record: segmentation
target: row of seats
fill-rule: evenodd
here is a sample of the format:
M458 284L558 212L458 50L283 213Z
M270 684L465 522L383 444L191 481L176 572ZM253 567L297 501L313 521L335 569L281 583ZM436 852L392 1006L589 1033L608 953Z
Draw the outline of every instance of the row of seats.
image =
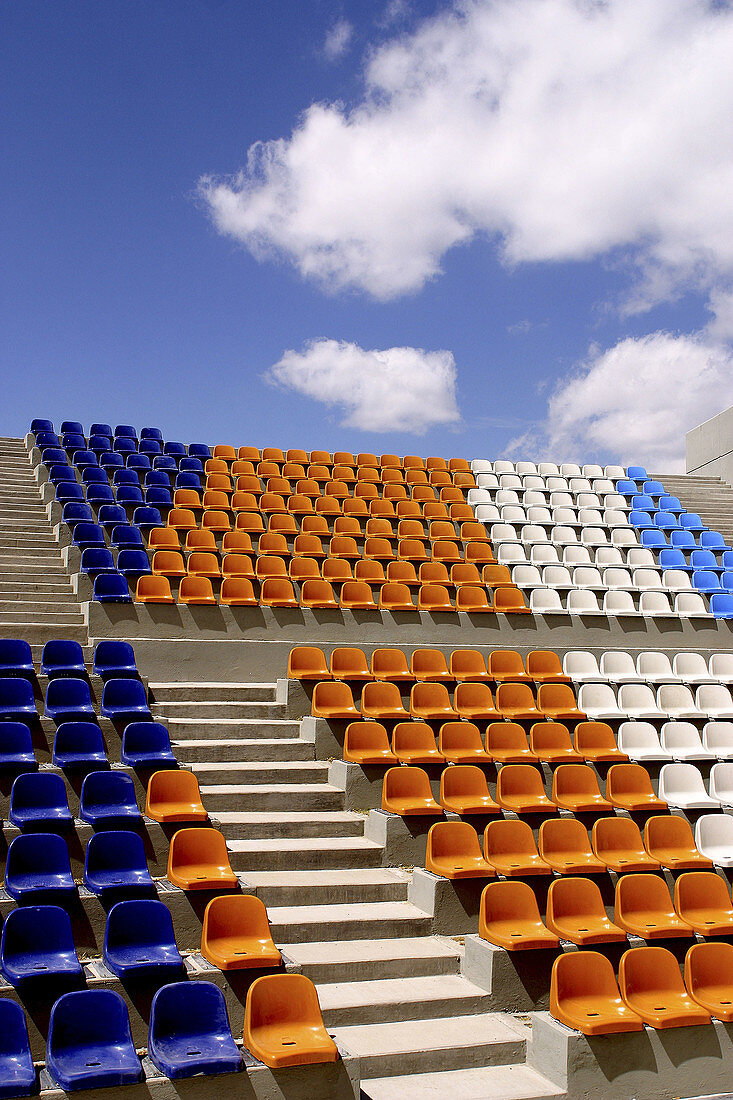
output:
M105 680L116 678L131 678L139 675L132 646L125 641L107 640L96 643L94 651L91 672ZM71 675L83 675L87 672L82 647L78 642L66 639L53 639L45 643L41 654L40 672L50 678ZM30 645L23 639L0 639L0 677L9 676L23 677L34 680L36 675Z
M73 675L49 680L45 695L44 714L58 725L67 721L95 721L95 713L88 679ZM151 719L145 688L140 679L124 678L109 678L104 685L101 698L100 713L114 722ZM0 679L0 715L7 719L38 721L38 714L32 683L23 677L11 675Z
M642 682L657 684L681 682L690 685L710 683L722 683L733 684L733 653L725 652L714 653L706 660L700 653L684 651L674 654L671 661L666 653L650 650L640 652L636 658L624 650L611 650L601 653L600 658L586 650L569 650L564 654L562 664L564 672L576 683L591 682Z
M617 689L610 683L590 682L581 684L578 691L578 705L589 717L603 719L617 719L632 718L665 720L671 718L733 718L733 699L728 685L715 683L699 684L693 697L692 690L682 683L661 684L655 693L652 686L642 683L621 683Z
M108 751L102 731L94 721L64 721L57 726L52 747L52 763L63 770L75 771L100 769L109 765ZM125 724L122 736L120 763L133 768L140 768L176 766L167 728L160 722L142 721ZM27 723L0 718L0 774L7 775L34 772L38 769L31 728Z
M527 461L495 460L475 459L470 462L470 469L476 474L484 473L528 475L575 477L599 478L604 477L613 479L636 476L627 472L623 467L615 465L602 466L595 464L588 464L581 466L574 463L564 463L560 465L550 462L535 463ZM630 467L634 471L642 469L641 467ZM644 470L643 480L647 476Z
M357 647L335 647L327 663L322 649L311 646L297 646L290 651L287 669L287 677L303 681L338 679L350 681L435 682L524 682L539 685L546 683L570 683L572 678L563 669L557 653L547 650L533 650L528 653L526 663L517 650L493 649L485 656L476 649L458 649L451 652L447 661L441 650L430 648L415 648L408 661L403 651L395 648L378 648L373 651L368 664L363 651Z
M496 719L523 720L557 719L582 720L587 716L579 707L572 687L567 684L540 684L536 698L529 683L501 683L496 687L495 700L488 683L461 682L456 685L452 701L445 684L433 681L418 681L410 689L409 710L403 704L397 683L384 681L368 681L362 689L359 710L355 704L352 688L342 681L316 682L312 698L312 714L317 717L340 720L367 717L379 720L402 720L412 717L424 720L446 720L462 718L491 721Z

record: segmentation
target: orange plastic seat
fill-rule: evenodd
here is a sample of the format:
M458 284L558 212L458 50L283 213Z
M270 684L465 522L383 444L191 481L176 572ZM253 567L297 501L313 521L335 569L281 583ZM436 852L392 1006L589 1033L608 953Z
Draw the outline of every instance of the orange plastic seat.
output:
M472 814L497 814L501 812L499 806L490 795L486 778L481 768L471 764L460 764L444 769L441 775L439 800L444 809L461 815Z
M378 722L369 720L352 722L346 728L344 741L343 756L344 760L362 765L397 764L397 759L390 747L387 731L383 724Z
M483 857L477 833L469 823L454 821L443 821L434 823L429 829L426 848L425 869L431 873L447 879L488 878L495 878L495 872Z
M528 823L516 819L502 818L488 824L484 832L483 850L485 858L498 873L508 878L532 875L551 875L552 869L539 854L532 830Z
M494 701L489 684L482 682L461 682L456 685L454 696L454 707L461 718L471 721L492 721L501 718L501 714L494 705Z
M238 880L231 868L223 834L216 829L195 827L180 830L174 834L170 842L167 871L167 879L182 890L234 889L238 887Z
M333 679L364 681L371 681L373 677L368 666L364 653L361 649L354 647L335 647L331 654L330 661L330 671Z
M254 473L250 474L240 473L237 471L233 471L237 477L235 493L248 493L252 494L256 497L261 495L262 491L260 480ZM233 500L231 505L234 506Z
M253 552L253 548L250 534L241 530L232 530L224 533L222 544L222 551L225 553L241 553L250 554Z
M650 856L664 866L673 870L690 868L695 869L712 869L713 862L697 850L690 824L685 818L671 815L649 817L644 826L644 845Z
M486 612L492 612L494 609L490 602L485 588L473 585L462 585L457 588L456 597L456 610L463 613L472 614Z
M677 878L674 888L674 906L677 914L699 934L703 936L730 936L733 931L733 908L729 889L725 881L713 871L687 871Z
M151 567L153 574L158 576L179 578L186 576L186 569L182 554L177 551L158 550L154 553Z
M335 535L330 541L328 554L332 558L345 558L349 560L359 559L361 556L354 538L346 535Z
M360 518L365 517L370 513L366 501L358 497L350 498L347 492L342 504L344 516L350 516Z
M396 517L396 510L392 499L387 497L371 499L368 506L368 513L371 518L386 520L390 522L390 528L392 522ZM389 537L393 537L392 529ZM386 486L385 492L390 487ZM376 530L373 534L377 535Z
M403 456L403 466L405 470L412 469L424 469L424 460L418 456L406 455L408 456Z
M298 601L295 595L292 584L286 577L274 577L270 576L263 581L260 593L260 603L276 607L298 607Z
M256 513L258 509L258 495L250 491L238 490L233 493L231 498L230 505L231 510L237 514L236 521L238 527L240 520L239 513Z
M503 809L511 810L518 814L543 812L548 813L557 812L557 806L546 796L541 772L530 764L505 764L499 771L497 780L496 799Z
M244 1046L260 1061L273 1070L291 1066L336 1062L340 1059L337 1048L325 1029L315 986L305 975L289 973L263 976L254 981L247 992L243 1034Z
M308 556L303 548L297 546L298 528L296 520L294 516L289 514L273 513L268 516L268 530L271 532L278 532L287 536L296 536L293 547L293 554L299 554L303 556ZM314 553L310 556L316 556Z
M488 543L489 539L485 528L483 524L466 518L461 522L460 531L460 538L462 542L467 543L485 542ZM459 515L464 515L463 509L466 507L466 517L471 511L469 507L459 504L455 504L451 506L451 519L455 518Z
M674 909L667 885L664 879L651 874L633 874L624 874L616 883L614 920L617 925L632 934L644 939L691 937L693 933L692 928L678 916Z
M691 998L686 989L675 956L667 949L656 947L641 947L624 952L619 964L619 987L624 1001L648 1026L658 1029L682 1026L694 1026L711 1023L710 1014Z
M488 763L492 760L484 748L479 728L471 721L449 721L441 725L439 732L439 749L448 761L455 764L477 762Z
M538 689L537 698L537 707L550 719L561 721L581 721L586 719L586 714L578 709L576 696L573 689L569 684L557 683L541 683Z
M236 517L236 529L243 532L252 533L260 532L264 530L264 521L262 515L258 512L243 512L238 513ZM228 532L223 535L225 539L227 536Z
M335 559L327 558L323 561L322 570L323 579L328 581L333 584L343 584L345 581L353 579L352 569L350 563L344 559Z
M201 953L205 959L220 970L226 971L250 968L276 967L281 965L282 957L272 938L266 907L260 899L252 895L223 895L213 899L208 903L204 912L201 940Z
M461 561L460 548L456 542L447 540L439 540L432 543L432 560L450 564Z
M290 650L288 661L287 674L288 679L324 681L330 680L331 676L323 651L319 647L297 646Z
M365 539L363 556L366 558L373 558L384 561L389 561L395 557L390 540L379 537L370 537Z
M527 735L520 724L512 722L493 722L486 729L486 749L494 761L502 763L513 763L536 762L537 758L528 746Z
M378 604L379 610L396 611L413 611L417 610L413 602L409 586L399 583L386 583L380 587Z
M216 553L217 549L216 542L213 532L209 530L197 529L191 529L186 532L185 545L186 550L192 552L205 552Z
M347 684L340 682L326 682L317 682L314 690L312 700L312 715L329 719L352 719L361 717L355 705L351 689Z
M631 811L642 811L663 812L667 810L667 804L655 795L648 772L640 765L629 763L611 765L607 774L606 793L608 800L616 806Z
M690 946L685 959L684 978L686 988L694 1001L713 1016L727 1023L733 1022L733 944L709 942Z
M405 654L402 650L391 648L378 648L372 651L370 663L370 669L375 679L396 682L412 682L414 678L409 668Z
M462 649L452 651L449 661L449 669L452 679L456 681L485 682L492 679L487 671L485 660L480 651L471 649Z
M343 582L339 598L339 606L344 609L357 610L376 610L377 606L374 600L371 587L367 582L358 580Z
M452 707L449 694L444 684L433 682L420 682L415 684L411 690L410 699L410 714L414 717L426 720L445 720L459 717L457 713Z
M379 562L372 559L361 559L355 563L354 570L354 579L366 582L370 585L382 585L385 580L384 566Z
M400 693L396 683L376 680L374 682L366 683L362 690L361 704L362 716L379 720L406 720L411 716L403 705Z
M495 612L500 612L506 614L530 614L531 612L524 602L524 597L519 589L515 587L499 587L494 589L493 600L493 608Z
M445 586L433 584L421 584L418 594L418 610L433 612L449 612L455 610L452 606L447 588Z
M322 579L319 564L315 559L304 557L295 557L290 560L288 567L288 575L291 580L300 584L309 580L315 580L317 581ZM303 594L301 590L301 602L303 602Z
M310 454L310 463L318 463L326 465L330 465L334 460L330 452L322 450L312 450Z
M199 784L194 773L184 770L165 769L153 773L148 781L145 811L146 816L158 822L173 822L184 821L193 822L206 821L208 816L201 799Z
M327 464L311 462L307 467L306 472L306 477L319 483L324 483L331 480L331 471Z
M436 746L435 736L430 726L423 722L417 721L398 722L394 727L392 735L392 750L400 763L421 765L430 764L445 764L445 757Z
M612 812L613 807L603 796L599 788L597 776L590 766L580 763L563 763L556 768L553 774L551 799L560 807L578 813Z
M530 747L538 759L551 763L582 761L582 757L578 754L573 745L567 727L559 722L544 721L534 723L530 730Z
M429 561L421 564L418 571L418 578L420 585L440 585L447 589L452 587L449 571L444 563L440 562Z
M178 592L178 601L183 604L190 605L217 605L217 600L213 592L211 581L208 577L188 575L181 580Z
M136 588L136 601L143 603L174 604L175 602L172 595L169 580L166 576L144 575L138 578Z
M594 951L561 954L555 959L552 970L550 989L550 1014L566 1026L589 1036L607 1035L643 1031L643 1021L622 999L611 962L606 956Z
M252 446L241 446L238 450L237 457L241 460L246 460L254 462L260 460L261 456L260 450Z
M298 534L294 540L293 547L293 554L299 556L311 557L317 559L326 557L320 537L312 534Z
M295 495L310 498L314 500L322 496L320 487L317 481L303 477L299 477L296 483L295 490ZM288 473L288 476L295 477L295 473Z
M410 668L415 680L426 682L452 681L452 677L449 671L444 654L438 649L415 649L411 655Z
M340 516L342 512L342 507L338 498L331 494L325 494L316 500L315 515L324 517L329 516ZM303 523L310 517L304 517Z
M188 488L181 488L174 490L173 505L175 509L184 509L193 510L202 508L201 494L196 490Z
M627 761L628 757L618 749L615 737L611 728L607 723L598 721L582 721L575 726L574 743L577 752L587 760L595 762L614 761Z
M231 493L232 489L232 480L228 473L220 472L212 472L207 475L206 480L206 490L217 492Z
M246 577L234 576L236 577L227 577L223 580L219 595L220 604L231 606L256 606L260 603L254 592L252 581Z
M301 519L300 533L316 535L320 538L329 537L330 531L328 521L326 516L322 514L314 514L312 515L304 515Z
M229 516L224 510L212 509L203 513L202 522L202 528L219 532L223 532L231 529L231 522Z
M540 827L538 841L539 852L552 869L560 874L594 874L607 872L606 866L592 851L587 831L581 822L574 818L558 818L545 820Z
M300 605L304 607L326 609L337 609L339 605L330 582L324 579L308 578L303 581L300 593Z
M528 653L526 662L527 674L537 683L572 683L571 677L567 676L563 671L562 664L559 656L556 652L548 650L533 650Z
M213 510L217 510L228 511L230 502L228 494L219 490L207 490L203 493L203 504L204 512L209 512Z
M200 576L212 578L220 578L222 574L217 554L204 551L195 551L189 555L187 566L189 575L194 576Z
M279 493L265 492L259 497L259 508L264 513L282 513L286 512L286 504L283 495Z
M626 942L626 933L608 919L599 887L588 878L561 878L553 881L550 885L547 898L546 917L547 927L561 938L580 946L604 943Z
M457 588L467 585L472 586L482 586L483 584L480 573L476 565L470 562L458 562L451 567L450 574L451 583Z
M429 531L429 537L431 541L447 540L451 541L455 540L456 534L455 526L450 520L444 519L437 519L430 522Z
M555 949L559 947L559 938L542 923L534 891L527 883L506 881L487 884L482 893L479 914L479 933L480 937L508 951L542 949Z
M290 551L286 537L281 532L265 531L260 537L258 543L258 555L275 555L284 558L290 556Z
M283 557L268 554L257 558L255 565L255 569L256 577L261 580L268 578L287 578L287 567Z
M420 583L413 563L409 562L395 561L388 563L386 574L387 581L391 583L398 583L410 587L417 587Z
M527 673L521 656L517 651L496 649L492 651L487 658L488 671L492 679L497 682L524 683L531 683L531 678Z
M404 518L399 520L397 532L399 539L417 538L423 542L426 536L424 524L421 518Z
M162 549L165 550L180 550L180 540L176 530L169 528L164 528L152 528L148 534L148 548L152 550Z
M540 720L543 716L535 705L535 700L530 686L526 683L510 683L502 682L497 685L496 696L496 707L503 717L512 720Z
M401 560L423 563L429 557L424 543L417 539L400 539L397 548L397 557Z
M424 770L418 767L392 767L384 774L381 807L383 811L405 816L430 815L442 816L443 810L433 798L428 775Z
M372 515L367 521L365 531L366 536L386 537L390 539L394 538L394 532L391 520L387 518Z
M214 446L212 453L214 460L218 458L223 460L227 463L235 460L238 456L233 446L220 444Z
M639 827L632 819L623 817L599 818L594 824L592 832L592 847L599 859L611 870L617 873L645 872L658 870L660 865L644 848Z

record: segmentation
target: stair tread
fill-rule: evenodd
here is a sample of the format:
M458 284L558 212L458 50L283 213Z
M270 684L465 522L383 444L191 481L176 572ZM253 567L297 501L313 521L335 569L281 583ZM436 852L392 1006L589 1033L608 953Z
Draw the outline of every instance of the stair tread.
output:
M530 1067L522 1063L513 1064L361 1080L361 1094L368 1100L444 1100L448 1096L458 1097L462 1100L531 1100L548 1100L567 1096L565 1090L554 1084Z
M422 919L430 922L430 915L408 902L370 902L304 905L272 906L268 907L268 914L271 924L280 925L307 924L305 923L325 924L336 921L362 920L379 921L409 920Z
M296 853L306 851L368 850L372 851L382 847L378 842L368 840L362 836L356 837L321 837L232 840L228 841L228 848L233 852L243 852L266 851L281 852L288 851Z
M249 887L272 886L283 885L287 886L320 885L380 884L405 883L409 878L408 873L389 868L362 868L358 869L293 871L246 871L241 873ZM230 842L229 847L233 846Z
M386 939L346 940L339 942L308 942L288 944L285 950L288 957L295 962L305 966L327 962L346 964L401 959L432 958L438 959L449 958L461 959L461 948L455 941L437 936Z
M475 1015L362 1025L350 1025L334 1029L334 1034L347 1050L361 1056L372 1054L382 1056L405 1054L432 1049L448 1049L452 1047L524 1041L528 1038L528 1031L504 1013L492 1012Z
M441 1000L471 997L488 999L491 995L458 974L440 974L424 976L376 979L354 982L318 983L319 1000L323 1011L379 1003L388 1004L412 1001Z

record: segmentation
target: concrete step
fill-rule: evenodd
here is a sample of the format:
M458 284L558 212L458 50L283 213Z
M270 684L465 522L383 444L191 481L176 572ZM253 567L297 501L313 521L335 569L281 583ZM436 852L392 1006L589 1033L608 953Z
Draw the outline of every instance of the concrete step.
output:
M393 939L350 940L339 943L306 943L288 944L286 955L301 966L302 972L318 984L339 981L367 981L375 979L408 978L429 975L458 973L462 951L454 940L436 936Z
M220 810L231 810L235 808L240 811L251 810L343 810L345 795L342 789L326 784L302 784L233 784L201 787L202 798L208 811L215 815Z
M524 1063L430 1073L422 1073L361 1080L361 1095L364 1100L444 1100L448 1097L454 1097L458 1100L559 1100L568 1094Z
M274 783L304 784L325 783L328 775L329 765L321 761L276 761L235 762L193 762L192 768L202 786L215 784L222 781L232 784L251 784Z
M270 907L268 911L273 937L277 944L335 941L424 936L431 932L432 918L408 902L380 902L372 903Z
M308 871L332 869L346 869L370 867L380 867L382 860L382 846L361 836L353 837L310 837L294 839L244 840L229 840L227 845L233 869L248 875L250 871ZM295 904L297 899L293 899L288 904Z
M334 1036L346 1049L359 1057L362 1079L441 1071L523 1063L529 1032L509 1016L497 1012L484 1014L401 1022L349 1026L333 1029Z
M19 621L19 616L23 614L21 607L15 606L13 610L4 611L0 612L0 623L5 631L6 627L15 624L28 627L41 626L47 629L51 626L62 628L84 625L84 616L80 613L55 612L51 613L33 611Z
M269 871L243 871L242 876L246 882L248 891L254 891L266 906L342 904L406 900L409 878L406 872L391 869L373 868L362 868L349 870Z
M48 639L62 636L70 640L78 641L82 646L88 645L88 633L86 625L82 624L56 623L47 624L34 622L3 620L0 624L0 634L6 638L18 638L26 640L32 647L36 647L39 660L41 647Z
M285 719L258 719L206 720L169 718L162 709L159 714L166 723L172 738L188 740L192 734L197 739L228 740L238 736L247 741L260 737L268 741L276 738L297 739L299 731L299 722Z
M150 689L157 704L169 700L180 702L197 702L212 701L216 702L245 701L257 702L268 701L274 702L276 686L274 683L223 683L175 682L151 682Z
M69 585L65 586L60 586L56 589L49 587L39 590L30 585L24 587L20 584L15 585L6 584L0 586L0 611L7 610L17 604L27 609L30 615L34 607L40 610L51 609L57 607L61 610L80 610Z
M212 720L231 721L243 719L274 718L284 717L284 707L273 702L231 701L179 701L167 700L163 702L155 702L151 708L155 714L164 714L169 718L187 718L193 720Z
M424 1021L436 1018L463 1017L486 1011L490 1003L490 995L458 974L449 974L389 979L356 981L319 985L318 994L326 1026L332 1028L403 1021Z
M216 820L228 841L248 839L290 839L294 838L363 836L365 816L350 811L312 812L255 812L247 813L223 811L216 814Z
M190 763L200 761L214 762L293 761L303 761L314 760L314 744L298 739L275 738L243 740L232 739L212 740L196 739L176 741L174 745L175 754L179 760Z

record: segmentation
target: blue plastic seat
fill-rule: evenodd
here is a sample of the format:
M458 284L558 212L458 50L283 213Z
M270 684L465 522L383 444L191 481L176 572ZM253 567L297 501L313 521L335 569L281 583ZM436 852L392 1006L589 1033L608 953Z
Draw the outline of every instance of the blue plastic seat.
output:
M81 422L71 421L63 421L61 425L61 433L76 433L84 436L84 429Z
M146 455L151 458L162 453L162 448L160 443L158 440L150 439L141 439L139 445L139 453L142 455Z
M133 485L121 485L116 487L115 496L117 503L127 506L142 504L144 498L142 490L139 486Z
M176 766L177 762L172 750L168 729L161 723L154 721L150 722L132 722L125 727L122 740L121 763L131 767L157 767Z
M137 674L137 667L133 648L131 644L125 641L113 640L102 640L95 646L93 661L93 671L103 679L120 678L134 678Z
M90 722L65 722L58 726L55 736L52 755L52 763L63 769L73 769L98 770L109 766L103 735L99 726Z
M720 579L721 587L726 591L733 591L733 571L727 571L722 574Z
M104 435L94 434L89 437L89 449L98 454L106 453L111 450L111 439Z
M0 1098L25 1097L38 1091L35 1069L31 1052L25 1014L21 1005L4 997L0 1002Z
M68 465L66 452L61 447L49 447L41 448L42 453L41 455L43 464L49 467L57 465Z
M659 510L666 510L678 514L684 511L684 509L676 496L664 494L659 497L658 506Z
M663 485L659 480L645 480L642 487L643 493L652 497L659 498L665 494L665 490Z
M73 541L82 551L89 546L106 546L105 539L102 527L95 523L87 522L82 522L75 525L73 533Z
M163 435L160 428L147 426L141 429L140 436L140 440L156 440L162 443L163 439Z
M0 775L15 775L27 772L34 772L38 770L38 764L34 752L31 731L26 723L15 721L2 721L0 725Z
M87 485L95 484L108 485L108 473L102 468L89 466L84 468L81 475L82 480L82 484Z
M115 829L128 824L138 824L142 817L137 803L133 781L127 773L110 771L94 771L87 774L82 784L79 815L82 820L98 828Z
M103 484L90 484L87 489L87 501L96 507L105 504L110 504L114 503L114 494L112 488L107 483Z
M72 453L87 449L87 442L85 438L82 434L65 432L62 436L61 441L61 445L67 452Z
M691 581L692 585L700 591L708 595L721 591L721 587L720 578L718 574L709 570L695 570L692 575Z
M674 513L663 511L656 511L653 516L653 524L661 530L671 531L679 527L678 517Z
M164 445L163 450L165 455L170 455L179 457L186 457L187 454L185 445L181 442L177 441L167 441Z
M112 989L74 991L63 995L54 1003L50 1016L46 1056L46 1069L57 1084L66 1091L94 1088L117 1087L138 1082L143 1078L142 1066L133 1044L127 1007L121 996Z
M113 528L111 536L111 545L119 547L143 547L144 543L141 532L138 528L128 524L119 524Z
M113 484L117 487L124 485L140 486L138 471L125 468L119 468L114 471L113 478Z
M105 471L121 469L124 468L124 460L123 456L113 451L104 453L100 457L100 465Z
M40 431L47 431L54 432L54 426L52 420L40 418L34 418L31 422L30 431L32 434L36 434Z
M86 467L94 467L99 466L98 457L94 452L87 449L80 449L72 453L72 464L78 469L82 469Z
M136 440L125 436L116 436L113 443L113 448L115 452L126 456L132 453L137 453L137 445Z
M133 524L141 530L144 530L163 525L163 520L161 514L158 508L150 506L141 506L136 508L133 514Z
M659 554L659 565L662 570L675 569L690 573L693 573L693 567L688 562L683 551L676 548L667 548L661 550Z
M69 677L56 679L49 682L46 692L45 705L45 714L54 721L57 725L64 721L83 720L96 720L89 685L86 679Z
M164 986L154 994L151 1008L148 1044L148 1054L155 1066L168 1077L173 1079L192 1076L199 1073L212 1074L236 1072L242 1068L242 1057L232 1035L223 994L213 983L204 981L176 983Z
M704 548L720 552L727 549L727 545L721 533L714 530L707 530L700 533L700 546Z
M174 455L163 455L161 456L156 456L153 461L153 469L157 471L167 471L174 473L177 469L177 463Z
M642 493L633 496L631 500L631 508L635 510L637 509L651 513L657 510L656 505L651 496Z
M692 550L696 548L698 544L693 534L688 530L681 529L670 532L670 545L685 550Z
M48 470L49 474L49 481L56 486L60 483L75 480L75 473L72 467L65 462L61 463L59 462L49 466Z
M64 504L62 515L62 521L73 530L77 523L83 522L88 523L93 523L94 519L91 508L88 503L77 501L70 501Z
M33 433L36 435L35 444L37 448L52 447L61 447L61 441L56 433L51 431L40 431L37 433Z
M172 497L170 489L157 486L150 486L145 491L144 497L146 504L157 508L164 507L172 507Z
M712 550L708 549L696 549L691 552L690 561L695 570L701 569L716 572L723 572L723 566L719 565L716 557Z
M84 503L86 499L83 486L74 480L59 482L56 486L56 499L61 503L65 505L72 502ZM69 522L64 519L62 514L63 522ZM90 513L89 518L92 518Z
M110 439L113 439L113 432L111 427L108 423L101 422L97 423L93 423L90 428L90 434L95 435L93 434L103 435Z
M125 678L119 678L107 681L103 689L101 705L101 711L102 715L113 720L128 722L138 719L151 719L150 711L144 686L139 679Z
M41 672L51 678L62 676L74 676L83 678L86 674L83 651L81 645L76 641L65 639L53 639L45 643L41 658Z
M37 711L31 682L20 675L15 675L0 678L0 720L14 719L12 720L37 719Z
M178 473L175 482L175 488L192 488L199 491L201 487L201 475L197 473L188 471Z
M649 478L646 469L642 466L629 466L627 469L627 477L636 481L643 482Z
M211 457L211 451L208 445L197 443L191 443L188 448L188 455L204 459Z
M73 819L68 802L66 787L63 779L58 773L50 771L27 772L18 775L12 784L8 817L11 823L24 832L46 832L69 829L72 825Z
M0 676L22 677L26 679L33 679L35 675L33 664L31 646L23 639L0 639Z
M126 424L120 424L115 427L114 432L115 437L127 437L137 441L137 432L133 425Z
M183 959L177 947L170 910L163 902L151 899L131 899L118 902L109 910L104 934L103 957L106 966L120 978L135 976L155 977L157 982L174 981L183 976L184 970Z
M170 477L167 471L157 468L145 472L144 482L145 488L156 487L160 487L170 490Z
M92 599L97 602L106 603L131 603L132 599L126 577L120 572L114 572L101 574L95 578Z
M127 513L124 507L117 503L108 503L101 506L98 513L98 522L104 529L111 532L115 526L127 524Z
M628 521L630 525L638 529L651 528L654 526L650 513L636 509L632 509L628 514Z
M131 830L105 830L93 834L86 848L83 880L88 889L103 899L120 896L149 896L154 893L154 884L148 869L143 842L138 833Z
M646 548L653 549L662 549L668 547L667 539L664 533L656 528L649 528L641 531L640 536L640 545Z
M725 570L733 570L733 550L728 550L723 552L722 559L722 564Z
M136 452L128 455L126 459L126 468L145 471L152 469L152 464L148 455L146 454L140 454Z
M204 475L204 469L203 464L200 458L193 456L189 454L187 457L181 458L179 464L179 472L186 473L196 473L200 475Z
M78 895L72 874L66 840L58 834L51 832L34 832L16 836L8 847L5 877L5 890L19 904L36 904L47 900L55 904L67 904Z
M117 560L117 571L125 577L135 577L150 573L151 569L149 559L147 553L144 549L136 547L119 549Z
M636 495L639 491L635 481L627 479L619 479L616 483L616 491L623 496L631 496Z
M710 600L710 611L716 618L733 619L733 593L727 592L713 594Z
M0 967L5 978L16 988L30 982L36 983L40 979L81 979L83 972L76 952L70 918L63 908L54 905L23 906L10 911L5 919L0 940Z
M682 512L679 517L679 526L692 532L702 532L707 530L707 526L703 524L699 515L693 512Z

